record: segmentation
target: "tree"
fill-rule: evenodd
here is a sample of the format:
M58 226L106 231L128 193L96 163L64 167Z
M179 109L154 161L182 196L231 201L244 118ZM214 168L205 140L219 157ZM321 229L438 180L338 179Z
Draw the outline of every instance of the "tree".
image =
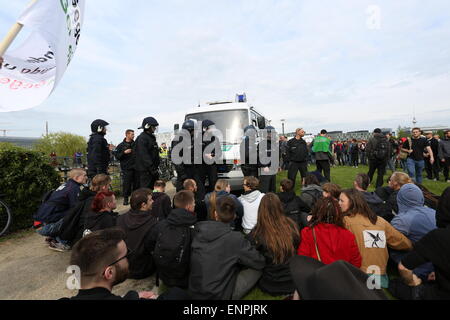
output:
M34 145L34 150L41 152L48 156L54 151L58 157L72 157L77 151L84 153L86 152L87 142L83 136L79 136L74 134L63 132L59 132L55 133L52 133L46 136L44 136Z
M410 133L406 131L400 126L399 126L397 130L397 138L402 138L411 136L410 135Z

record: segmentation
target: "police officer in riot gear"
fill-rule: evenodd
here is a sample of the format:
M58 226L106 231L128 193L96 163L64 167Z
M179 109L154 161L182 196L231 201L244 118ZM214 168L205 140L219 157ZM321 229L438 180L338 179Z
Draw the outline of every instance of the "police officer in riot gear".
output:
M142 125L139 129L145 130L140 134L136 140L133 151L135 155L135 166L140 182L140 188L148 188L153 189L154 184L159 177L158 170L160 161L159 154L159 148L154 133L159 125L156 119L152 117L148 117L143 120Z
M92 133L87 144L88 177L91 179L98 174L108 174L108 167L110 159L110 153L109 146L106 139L104 137L107 131L106 127L110 124L102 119L96 119L91 124L91 129Z
M256 129L253 125L249 125L244 128L244 136L240 146L241 167L244 177L249 176L258 177L258 166L257 133Z
M175 168L177 174L177 178L175 187L177 192L183 189L183 184L186 179L188 179L185 163L187 159L185 159L184 151L190 151L191 149L191 137L193 134L195 127L195 122L192 120L186 120L182 125L182 131L176 132L174 138L171 143L170 153L170 157L171 161ZM189 147L185 150L182 148L178 148L177 145L183 142ZM188 141L184 142L186 138Z
M202 120L203 138L203 169L202 171L208 180L209 185L208 192L214 191L215 185L218 178L217 166L217 162L221 157L221 145L215 133L215 123L210 120Z
M195 180L197 185L197 194L196 194L199 199L204 199L205 193L205 188L204 184L205 176L202 163L203 161L203 150L202 131L199 127L197 123L192 120L188 120L183 124L182 129L189 131L190 137L190 142L188 147L186 151L188 152L190 161L183 162L185 173L187 178ZM195 144L199 144L196 146Z
M260 187L260 191L263 193L273 192L274 194L276 191L276 175L278 171L279 163L279 144L277 139L276 134L275 128L271 126L267 126L263 131L263 140L259 142L258 147L258 151L259 161L258 165L260 169L259 175Z

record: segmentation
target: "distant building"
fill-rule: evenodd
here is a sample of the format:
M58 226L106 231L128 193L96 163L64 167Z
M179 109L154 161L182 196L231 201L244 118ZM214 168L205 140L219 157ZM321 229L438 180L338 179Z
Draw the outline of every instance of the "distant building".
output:
M422 126L424 127L418 126L422 131L429 131L436 132L441 130L443 131L450 130L450 126L443 126L439 125L437 126L426 126L428 127ZM410 133L412 129L411 127L404 127L400 129L408 133Z
M30 149L41 139L39 138L21 137L17 137L1 136L0 139L0 143L5 142L10 143L17 146L25 148Z

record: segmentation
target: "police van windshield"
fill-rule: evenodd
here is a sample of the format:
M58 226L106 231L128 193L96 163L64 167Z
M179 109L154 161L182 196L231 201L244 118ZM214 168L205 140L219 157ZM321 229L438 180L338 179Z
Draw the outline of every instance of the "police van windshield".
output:
M209 120L213 121L217 129L221 131L223 135L224 142L229 143L240 143L243 132L243 128L249 124L248 115L248 110L243 109L237 110L233 110L213 111L200 113L190 114L186 115L186 119L194 119L198 121Z

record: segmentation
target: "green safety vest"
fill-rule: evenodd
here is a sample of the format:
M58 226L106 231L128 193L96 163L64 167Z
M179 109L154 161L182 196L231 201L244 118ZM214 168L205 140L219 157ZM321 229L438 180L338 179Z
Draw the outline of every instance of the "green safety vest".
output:
M330 145L331 141L329 138L322 136L317 136L314 140L312 150L314 153L321 152L329 153L330 151Z

